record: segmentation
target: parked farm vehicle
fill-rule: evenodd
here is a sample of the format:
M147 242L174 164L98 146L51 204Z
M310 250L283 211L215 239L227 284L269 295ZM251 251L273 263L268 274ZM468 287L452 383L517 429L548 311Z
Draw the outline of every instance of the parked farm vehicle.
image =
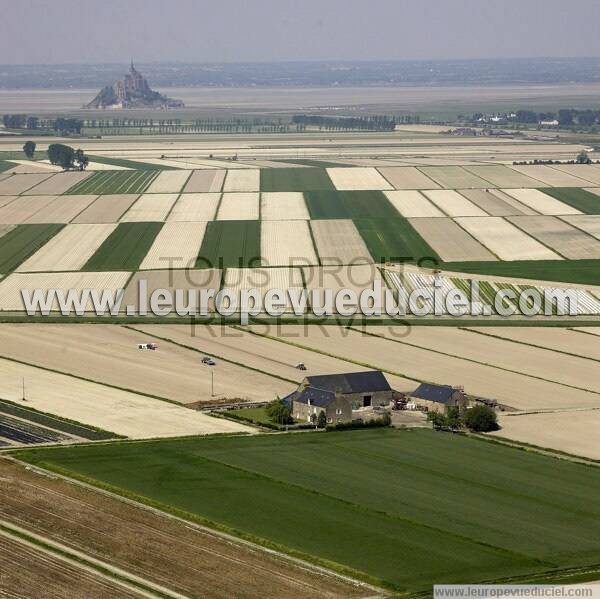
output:
M215 365L216 363L212 358L208 356L204 356L201 361L203 364L211 366Z
M306 371L307 369L307 368L304 363L300 363L296 365L295 368L302 371Z

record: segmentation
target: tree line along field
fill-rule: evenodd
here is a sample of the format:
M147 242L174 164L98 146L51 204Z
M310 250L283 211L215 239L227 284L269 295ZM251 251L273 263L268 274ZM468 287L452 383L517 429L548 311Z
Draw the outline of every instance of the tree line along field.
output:
M193 439L17 451L18 459L77 477L201 523L205 523L399 591L427 592L434 583L521 582L569 581L561 573L579 569L579 579L597 580L600 545L600 509L595 499L600 491L600 474L598 469L479 440L427 430L384 430L335 433Z

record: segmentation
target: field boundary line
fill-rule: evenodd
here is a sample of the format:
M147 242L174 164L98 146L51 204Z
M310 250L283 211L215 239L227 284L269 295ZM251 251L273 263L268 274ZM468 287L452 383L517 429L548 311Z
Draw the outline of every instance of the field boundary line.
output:
M585 185L589 187L597 186L597 184L592 181L590 181L572 173L567 173L567 174L581 180L582 182L586 183L590 183L590 185ZM549 165L545 165L562 174L565 174L565 171L561 171L561 170L553 167L556 165L552 165L548 164ZM559 186L554 186L550 185L549 187L557 187Z
M209 536L214 536L238 545L242 545L258 552L264 552L277 559L293 563L305 571L314 572L333 577L355 586L366 588L373 592L373 597L389 597L390 589L383 586L384 582L371 576L355 571L348 567L298 551L235 529L207 518L112 485L87 476L45 463L40 464L6 455L2 457L27 467L43 476L55 476L67 482L107 496L124 503L179 522ZM357 573L363 575L365 579L356 578Z
M4 519L0 519L0 535L37 550L56 559L69 563L94 575L149 598L164 597L171 597L175 599L183 599L187 596L171 591L165 587L160 586L103 561L88 555L82 551L73 549L68 546L28 530Z
M557 249L553 248L543 241L537 237L525 230L522 225L516 223L508 219L514 217L502 217L508 222L519 229L531 238L547 248L558 255L564 260L571 261L571 259L566 256ZM541 215L552 218L554 215ZM590 234L585 234L593 240L594 239ZM570 224L565 221L562 221L568 225ZM524 215L526 219L528 215Z
M573 353L565 350L556 349L520 340L517 340L486 332L467 327L456 327L460 330L489 337L492 338L535 348L566 355L573 357L596 362L600 362L600 359Z
M351 330L392 342L401 344L445 356L469 362L507 372L531 378L577 390L600 395L600 391L597 391L548 379L535 375L518 371L489 363L481 362L471 358L462 357L457 355L425 347L412 343L398 340L355 328L351 326L346 327Z
M213 356L223 361L249 370L296 385L296 381L277 375L268 372L224 357L177 341L166 337L163 337L153 333L153 336L166 342L182 348L202 354ZM146 331L135 328L134 326L125 324L121 327L147 335Z

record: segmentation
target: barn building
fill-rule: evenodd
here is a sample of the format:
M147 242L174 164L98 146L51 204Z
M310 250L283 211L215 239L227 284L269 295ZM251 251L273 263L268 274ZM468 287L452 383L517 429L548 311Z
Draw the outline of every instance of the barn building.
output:
M419 386L415 391L408 394L408 406L412 405L418 408L429 411L444 412L451 407L456 407L463 409L469 406L470 402L466 395L462 387L453 387L448 385L424 384Z
M353 373L311 376L305 377L296 390L282 400L291 405L293 418L309 421L318 416L319 412L325 411L328 423L346 422L352 420L352 410L368 407L374 407L387 405L392 401L394 393L382 372L378 371L368 371Z

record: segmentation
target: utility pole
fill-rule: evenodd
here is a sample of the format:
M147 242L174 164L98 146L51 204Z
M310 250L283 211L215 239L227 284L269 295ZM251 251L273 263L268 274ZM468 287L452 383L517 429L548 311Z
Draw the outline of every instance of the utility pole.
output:
M25 377L22 377L22 401L26 402L25 389Z
M214 397L214 370L211 369L211 397Z

